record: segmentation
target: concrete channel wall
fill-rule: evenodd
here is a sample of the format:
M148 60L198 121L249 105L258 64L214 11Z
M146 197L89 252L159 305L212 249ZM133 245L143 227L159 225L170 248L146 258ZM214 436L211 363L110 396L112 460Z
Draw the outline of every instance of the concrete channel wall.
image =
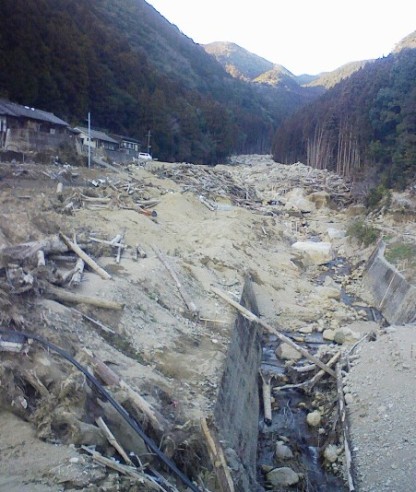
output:
M382 313L386 320L391 324L402 325L416 321L416 287L408 282L398 270L384 258L384 252L387 245L381 240L367 263L364 281L372 293L377 307Z
M254 492L258 490L263 490L256 482L257 451L259 426L259 397L258 372L260 367L262 350L261 343L262 328L238 314L232 336L229 344L227 358L214 412L215 420L228 462L233 473L236 489L240 492ZM240 303L258 316L258 309L250 280L246 280Z

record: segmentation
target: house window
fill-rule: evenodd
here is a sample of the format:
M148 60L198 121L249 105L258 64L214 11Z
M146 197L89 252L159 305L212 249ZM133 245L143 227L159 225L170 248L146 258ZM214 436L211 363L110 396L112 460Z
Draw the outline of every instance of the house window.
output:
M50 128L50 134L54 135L56 132L55 128Z

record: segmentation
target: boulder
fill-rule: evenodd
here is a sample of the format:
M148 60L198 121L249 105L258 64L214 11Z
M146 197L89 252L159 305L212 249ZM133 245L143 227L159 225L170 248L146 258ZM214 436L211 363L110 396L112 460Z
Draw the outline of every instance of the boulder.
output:
M332 341L334 340L335 332L336 331L329 329L327 329L323 331L323 339L325 340Z
M306 419L309 426L313 427L317 427L320 425L322 417L321 413L317 410L313 411L308 414Z
M296 361L302 358L302 355L298 351L288 344L286 343L281 343L277 349L276 350L276 356L283 360L287 360Z
M302 253L305 259L307 264L312 265L319 265L324 264L329 262L333 259L334 255L332 249L331 243L327 242L300 241L299 241L293 244L292 248Z
M293 453L290 448L281 441L278 441L276 445L276 449L275 454L277 459L280 460L290 459L293 458Z
M344 230L333 228L328 228L327 231L327 235L330 241L334 240L335 239L343 239L346 235L346 231Z
M314 204L307 198L305 197L303 188L294 188L285 195L286 202L285 207L286 210L296 210L302 212L312 212L315 208Z
M308 195L308 199L314 204L317 209L320 209L329 205L330 201L330 194L324 191L318 191L320 192L315 192Z
M336 459L337 461L339 451L338 450L337 446L333 445L328 445L325 449L323 454L325 459L326 460L330 463L335 463Z
M272 486L279 487L287 487L298 483L300 478L298 474L288 467L283 467L279 468L276 468L268 473L266 477L268 481Z
M331 286L327 286L323 285L325 286L319 286L317 289L318 296L325 299L333 299L340 300L341 296L341 290L339 287Z

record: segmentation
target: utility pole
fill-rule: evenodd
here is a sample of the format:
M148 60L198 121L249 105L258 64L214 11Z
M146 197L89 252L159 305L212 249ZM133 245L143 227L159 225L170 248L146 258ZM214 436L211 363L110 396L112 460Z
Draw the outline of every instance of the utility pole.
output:
M151 153L150 151L151 147L150 143L151 137L151 132L149 129L147 136L147 151L150 155Z
M92 167L91 166L91 114L92 113L88 112L88 168Z

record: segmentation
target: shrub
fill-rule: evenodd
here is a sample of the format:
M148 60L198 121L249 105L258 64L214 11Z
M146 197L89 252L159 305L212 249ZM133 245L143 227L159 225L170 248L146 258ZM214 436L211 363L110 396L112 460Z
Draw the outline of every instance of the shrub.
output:
M357 220L350 224L347 230L347 235L356 239L359 243L364 245L366 247L376 242L379 236L379 231L375 228L367 224L362 220Z
M372 209L379 207L385 206L389 206L391 202L391 191L382 184L380 184L369 191L366 197L365 202L367 208Z

